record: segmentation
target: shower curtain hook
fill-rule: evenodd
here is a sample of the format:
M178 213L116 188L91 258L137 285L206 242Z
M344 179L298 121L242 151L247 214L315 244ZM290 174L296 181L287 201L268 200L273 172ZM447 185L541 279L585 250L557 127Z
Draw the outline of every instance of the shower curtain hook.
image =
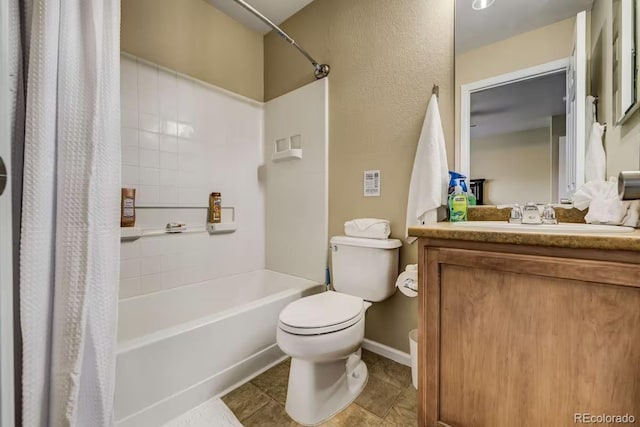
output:
M439 86L436 84L434 84L432 88L432 94L439 98Z

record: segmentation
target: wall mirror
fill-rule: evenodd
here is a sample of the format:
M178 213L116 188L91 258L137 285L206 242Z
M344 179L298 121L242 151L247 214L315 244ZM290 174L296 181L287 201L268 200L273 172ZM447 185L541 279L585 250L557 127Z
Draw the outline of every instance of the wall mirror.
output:
M639 107L640 89L638 82L638 63L636 54L638 43L638 32L637 28L639 8L637 0L614 0L613 5L612 45L613 57L613 94L615 118L618 124L624 123Z
M608 71L614 73L610 90L613 97L614 125L632 113L638 104L637 67L635 61L637 0L573 0L551 1L507 0L456 0L455 44L456 130L456 169L474 181L482 183L484 204L498 204L534 202L545 203L560 203L569 201L574 191L585 182L585 148L595 119L604 124L605 116L600 110L598 96L610 87L600 82ZM614 35L605 39L615 43L611 46L602 46L603 41L591 33L592 11L598 7L596 19L608 22ZM599 61L597 67L590 63L592 55Z

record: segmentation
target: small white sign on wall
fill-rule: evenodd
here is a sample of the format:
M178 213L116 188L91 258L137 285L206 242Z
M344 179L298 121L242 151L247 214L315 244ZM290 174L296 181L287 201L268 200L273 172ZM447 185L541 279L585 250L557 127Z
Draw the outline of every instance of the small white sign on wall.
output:
M369 170L364 172L364 197L380 197L380 187L381 181L380 170Z

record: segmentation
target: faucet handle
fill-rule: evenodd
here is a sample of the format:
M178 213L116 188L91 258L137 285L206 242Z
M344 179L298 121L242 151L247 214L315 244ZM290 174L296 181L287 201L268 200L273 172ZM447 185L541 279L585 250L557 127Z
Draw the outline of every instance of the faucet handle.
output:
M557 222L556 214L555 210L551 204L547 204L544 209L542 215L542 222L545 224L557 224L558 220Z
M517 203L512 206L512 207L509 220L509 223L521 224L522 222L523 213L521 208Z

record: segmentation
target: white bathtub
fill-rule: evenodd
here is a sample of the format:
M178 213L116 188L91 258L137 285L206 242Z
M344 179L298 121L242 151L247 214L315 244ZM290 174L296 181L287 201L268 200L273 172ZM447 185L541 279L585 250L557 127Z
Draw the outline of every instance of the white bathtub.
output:
M276 331L279 313L289 302L304 296L322 291L324 286L308 280L267 270L260 270L122 300L119 305L118 344L115 403L117 426L156 427L259 372L281 359L283 354L276 345Z

